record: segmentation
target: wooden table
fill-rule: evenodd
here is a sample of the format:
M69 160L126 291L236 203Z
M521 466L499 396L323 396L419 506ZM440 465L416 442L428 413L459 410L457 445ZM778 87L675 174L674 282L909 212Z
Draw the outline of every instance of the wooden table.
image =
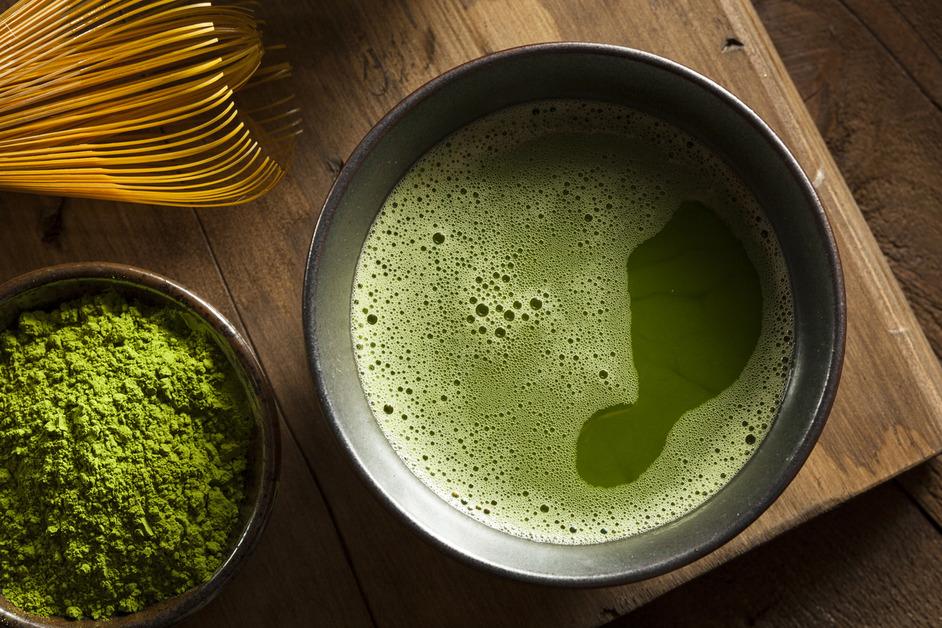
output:
M755 6L800 93L899 280L938 357L942 355L942 151L942 6L935 0L864 2L853 0L758 0ZM670 593L614 623L625 626L661 625L711 627L747 626L800 627L820 624L866 626L942 625L942 460L936 459Z
M307 108L308 129L291 177L268 199L242 208L192 211L11 195L0 196L0 279L49 263L83 259L125 261L164 273L195 289L239 325L253 343L276 390L285 428L282 486L271 522L257 553L219 599L191 620L190 625L551 624L588 625L610 620L890 476L942 447L935 385L938 368L881 258L870 256L857 265L850 288L861 312L876 299L897 334L859 333L850 346L856 364L865 364L869 353L900 345L878 369L852 368L838 414L796 485L755 526L717 553L680 572L639 585L590 591L554 590L501 580L456 564L422 542L379 506L357 479L333 440L315 403L300 340L300 279L317 208L344 158L373 121L410 90L454 64L491 50L540 39L586 39L633 45L676 58L730 86L786 137L816 182L837 226L844 250L877 250L819 137L807 134L812 124L751 7L742 0L713 0L685 3L652 2L476 1L282 0L265 4L271 28L289 42L297 72L298 93ZM885 233L882 242L930 331L938 331L939 292L920 280L905 281L915 270L940 274L938 201L939 89L938 56L931 7L906 4L901 11L837 0L804 8L766 0L759 9L786 42L808 42L794 34L802 23L818 24L819 48L793 43L792 70L818 124L837 144L831 147L852 164L869 164L858 185L864 199L890 199L911 190L905 210L870 208L871 225ZM905 75L896 87L910 96L881 114L899 115L921 133L915 144L933 149L920 154L906 136L876 137L867 124L885 122L875 111L858 106L853 123L832 134L828 123L841 113L846 54L828 30L837 26L886 42L881 77ZM644 608L646 622L702 619L700 607L711 608L719 625L753 618L721 612L715 587L733 577L671 593L672 604ZM869 496L881 512L898 513L904 524L881 517L847 546L860 553L861 542L900 526L923 533L930 523L891 486ZM902 154L922 169L921 190L870 176L890 171L910 182ZM906 485L927 513L936 507L928 495L941 485L908 478ZM847 397L846 390L864 390L870 381L887 385L882 398ZM741 574L766 574L762 565L788 565L786 557L762 550L765 562ZM839 532L796 542L827 553ZM913 563L932 535L904 537L920 541L899 556ZM763 600L758 577L738 587ZM912 373L914 378L888 378L885 373ZM886 416L894 408L907 408L905 416ZM856 431L852 417L869 417ZM889 95L875 88L866 99ZM861 71L858 86L874 75ZM871 138L863 150L853 141ZM928 581L939 571L922 570ZM809 600L821 595L809 588Z

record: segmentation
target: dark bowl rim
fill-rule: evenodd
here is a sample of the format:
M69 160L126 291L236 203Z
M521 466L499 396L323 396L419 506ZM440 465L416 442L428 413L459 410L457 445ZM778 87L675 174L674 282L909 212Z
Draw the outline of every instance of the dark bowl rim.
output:
M384 115L361 140L344 164L329 191L317 220L306 264L302 298L302 315L309 366L314 378L319 401L334 434L351 460L359 476L387 509L425 540L466 564L506 577L532 583L559 586L598 587L624 584L656 577L689 564L726 544L756 520L782 493L798 473L821 434L835 399L843 365L846 336L846 299L841 260L832 229L814 187L787 146L759 115L732 93L711 79L683 65L652 53L628 47L590 42L566 41L527 44L487 54L461 64L431 79L404 98ZM774 150L790 172L810 207L829 261L831 287L836 297L836 311L831 312L834 327L826 379L821 399L798 446L761 499L735 515L724 529L706 542L674 555L671 559L617 574L569 577L524 571L478 559L437 538L419 522L400 510L365 466L344 434L340 419L334 414L321 368L314 300L322 250L334 216L350 184L372 151L392 127L433 93L471 73L510 59L545 54L604 55L646 64L674 74L715 96L747 121Z
M25 292L50 284L74 280L89 280L130 285L160 294L198 316L225 340L245 374L259 405L260 414L256 422L263 449L259 487L249 515L233 546L209 580L171 598L157 602L139 611L106 619L73 621L58 617L48 618L21 611L8 602L12 610L0 606L0 623L33 627L73 625L79 628L83 626L166 626L177 622L201 609L214 598L254 551L266 525L274 502L280 473L281 453L279 418L271 385L250 344L242 335L216 308L184 286L158 273L128 265L105 262L78 262L47 266L19 275L0 284L0 304Z

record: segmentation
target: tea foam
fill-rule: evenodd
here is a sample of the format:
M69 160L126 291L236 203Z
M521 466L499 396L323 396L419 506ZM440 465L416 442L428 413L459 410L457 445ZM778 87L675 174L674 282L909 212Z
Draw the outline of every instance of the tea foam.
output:
M452 134L418 161L389 196L371 228L357 266L350 322L361 383L377 421L406 466L440 497L472 517L508 533L540 541L567 544L595 543L633 535L673 520L702 504L740 470L761 442L775 416L787 380L792 353L792 301L784 264L771 228L750 192L729 168L694 138L654 117L618 105L554 100L513 107L487 116ZM587 484L576 471L576 442L583 423L595 410L637 399L638 383L632 360L630 298L625 265L632 250L664 227L680 203L695 199L713 208L743 243L761 279L764 314L757 346L738 380L718 396L683 415L670 432L663 453L634 483L607 488Z

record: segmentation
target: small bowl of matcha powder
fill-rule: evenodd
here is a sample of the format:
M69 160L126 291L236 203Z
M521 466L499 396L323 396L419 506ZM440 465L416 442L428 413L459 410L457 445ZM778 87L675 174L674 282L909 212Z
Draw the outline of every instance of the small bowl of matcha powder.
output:
M116 624L168 625L206 604L254 547L270 511L278 473L278 427L270 389L249 346L217 311L181 286L147 271L116 265L91 263L51 267L20 277L0 287L0 623L36 625L95 620Z

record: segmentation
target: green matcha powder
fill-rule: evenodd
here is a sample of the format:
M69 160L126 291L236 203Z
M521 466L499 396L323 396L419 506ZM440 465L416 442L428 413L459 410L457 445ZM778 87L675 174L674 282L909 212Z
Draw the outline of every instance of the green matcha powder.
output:
M231 366L194 316L176 309L149 307L111 292L63 303L53 312L26 312L11 329L0 333L0 590L17 607L41 615L101 618L135 611L208 580L224 559L242 502L247 452L254 428L245 395Z

